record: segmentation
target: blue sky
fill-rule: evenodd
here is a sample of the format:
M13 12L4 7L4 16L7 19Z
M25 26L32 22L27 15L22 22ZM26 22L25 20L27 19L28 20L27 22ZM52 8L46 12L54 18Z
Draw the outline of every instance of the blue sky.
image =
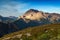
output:
M27 10L31 9L35 9L41 11L52 13L55 12L56 13L60 13L60 0L0 0L0 15L5 16L18 16L16 17L23 15Z

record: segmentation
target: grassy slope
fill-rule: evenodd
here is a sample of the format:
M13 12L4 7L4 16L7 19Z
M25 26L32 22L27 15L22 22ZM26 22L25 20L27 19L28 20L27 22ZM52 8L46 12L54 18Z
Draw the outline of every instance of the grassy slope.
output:
M21 40L19 39L28 40L60 40L60 24L50 24L48 25L38 26L30 28L25 29L20 31L9 34L8 34L1 38L0 39L0 40L4 39L5 40L9 39L7 40ZM19 36L18 37L18 35L19 35ZM21 35L22 35L22 36L21 37Z

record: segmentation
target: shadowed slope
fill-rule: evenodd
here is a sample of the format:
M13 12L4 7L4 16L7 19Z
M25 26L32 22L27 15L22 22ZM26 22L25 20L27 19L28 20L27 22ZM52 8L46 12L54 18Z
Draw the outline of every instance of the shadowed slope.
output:
M20 40L20 39L27 40L59 40L60 38L60 24L47 24L49 25L38 26L30 28L25 29L18 32L16 32L6 35L0 39L3 40L1 39L8 40L15 40L13 39Z

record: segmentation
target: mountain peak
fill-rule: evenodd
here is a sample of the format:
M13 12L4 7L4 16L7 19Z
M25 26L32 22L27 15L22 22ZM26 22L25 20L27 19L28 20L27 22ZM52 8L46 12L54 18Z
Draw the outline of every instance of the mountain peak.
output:
M47 21L47 19L51 21L58 20L60 20L60 14L54 13L49 13L41 11L35 10L36 9L32 9L28 10L23 16L19 17L22 18L25 20L26 19L33 20L37 20L46 19Z
M29 10L25 13L34 12L36 13L40 11L33 9L31 9Z

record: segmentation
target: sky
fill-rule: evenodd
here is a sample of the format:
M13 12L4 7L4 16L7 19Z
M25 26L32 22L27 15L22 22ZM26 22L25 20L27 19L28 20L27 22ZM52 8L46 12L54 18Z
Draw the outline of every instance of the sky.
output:
M34 9L45 12L54 13L52 12L57 13L59 13L60 15L60 0L0 0L0 15L5 16L3 17L14 16L18 17L22 15L26 12L26 11L30 9Z

